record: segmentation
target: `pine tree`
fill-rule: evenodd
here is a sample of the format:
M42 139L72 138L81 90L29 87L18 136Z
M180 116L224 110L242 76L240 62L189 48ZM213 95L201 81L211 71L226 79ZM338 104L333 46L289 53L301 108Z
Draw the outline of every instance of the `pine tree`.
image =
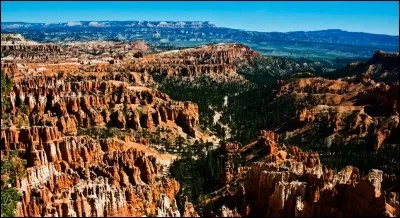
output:
M1 216L4 217L12 217L16 216L16 212L17 204L20 199L21 195L19 191L17 190L16 185L17 178L21 178L26 176L26 172L24 166L26 165L26 161L18 157L18 150L14 150L6 155L2 155L1 166Z
M5 114L4 112L9 105L10 103L6 98L7 94L12 90L12 83L11 79L7 76L5 74L2 70L1 73L1 105L2 119Z

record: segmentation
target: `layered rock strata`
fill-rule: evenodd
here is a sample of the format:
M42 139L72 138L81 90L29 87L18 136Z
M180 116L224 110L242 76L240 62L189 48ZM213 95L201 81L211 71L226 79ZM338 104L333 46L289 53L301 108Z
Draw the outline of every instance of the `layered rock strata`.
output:
M163 123L180 129L191 137L196 137L196 133L198 122L198 106L190 102L176 102L171 100L168 95L145 87L128 86L130 84L119 81L110 81L88 80L71 82L59 79L55 76L35 76L16 82L8 97L11 106L8 110L13 113L22 105L28 105L32 125L51 125L56 124L63 133L75 133L77 127L87 128L94 126L100 127L106 125L114 126L118 128L131 128L135 130L144 128L148 129L159 126Z
M310 217L321 216L335 217L340 216L399 216L398 199L395 192L386 193L382 188L382 183L396 183L380 170L372 169L367 175L363 175L356 167L349 166L337 172L322 165L320 161L318 153L304 152L296 146L285 146L278 148L279 140L273 135L277 135L270 131L261 131L259 139L243 147L240 151L240 155L247 156L252 155L246 150L261 150L266 147L268 151L258 156L258 160L245 167L239 167L238 171L232 176L235 180L228 181L218 197L209 201L215 201L215 205L222 205L219 210L215 210L215 214L225 217L238 216ZM229 144L224 146L227 156L238 149L229 149L236 146Z
M17 187L22 193L22 200L18 205L18 216L137 216L148 215L174 216L179 215L175 201L175 196L179 190L179 183L172 179L157 177L160 166L156 156L150 155L127 144L122 146L107 140L98 141L86 136L63 136L62 132L56 127L35 126L21 129L8 129L2 130L3 156L12 149L17 149L20 156L27 160L27 178L17 179Z

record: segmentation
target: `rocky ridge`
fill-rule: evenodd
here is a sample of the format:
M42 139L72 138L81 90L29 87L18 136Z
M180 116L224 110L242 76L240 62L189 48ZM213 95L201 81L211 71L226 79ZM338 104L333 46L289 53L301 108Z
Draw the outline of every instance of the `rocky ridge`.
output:
M180 212L175 198L181 186L176 180L168 177L165 171L174 158L149 147L148 138L126 134L123 138L90 136L80 130L93 128L100 129L116 128L120 131L138 132L145 130L155 135L158 130L167 128L167 134L173 138L196 139L201 140L204 134L198 130L199 111L198 106L191 102L178 102L156 89L157 84L152 77L162 76L166 77L189 78L204 75L243 79L237 72L237 64L251 60L259 55L246 46L235 44L218 44L189 49L131 57L105 54L111 61L96 59L93 54L76 62L76 67L64 68L66 60L55 48L56 65L52 60L37 58L32 62L28 58L18 59L24 64L2 63L2 71L15 82L6 99L11 103L3 112L10 115L2 121L2 156L17 148L20 158L27 160L27 178L17 178L16 185L23 195L16 212L20 216L198 216L195 206L185 199ZM338 172L323 166L318 152L304 152L299 147L286 145L280 140L286 136L307 135L303 132L314 123L326 122L330 134L347 133L350 141L353 135L373 140L372 147L377 151L381 150L384 144L398 143L396 136L399 128L398 83L376 83L361 76L339 80L330 80L322 78L304 78L280 82L275 97L292 96L305 103L299 107L295 118L275 131L260 131L258 139L244 146L234 142L224 142L220 149L223 155L224 170L220 177L220 188L208 202L215 202L218 209L212 212L220 216L368 216L398 216L398 197L395 192L385 193L381 186L394 185L398 178L375 169L365 176L359 169L350 166ZM32 48L16 47L24 54ZM346 118L349 114L355 115L350 123ZM145 45L138 43L139 48L146 50ZM245 166L238 165L244 159ZM40 70L43 64L47 70Z
M312 126L323 124L328 126L324 131L326 139L325 143L328 148L332 145L335 137L339 135L344 136L347 141L356 138L365 138L375 150L379 150L384 142L398 144L394 136L399 130L399 108L398 95L399 83L378 83L373 80L361 80L362 76L352 78L333 80L318 77L297 79L293 81L288 81L280 85L276 93L277 99L282 99L290 96L298 102L297 107L297 114L294 118L278 128L278 132L284 134L286 138L299 137L307 137L307 134L313 134Z
M20 129L2 129L3 156L11 149L17 149L20 156L27 159L27 178L17 179L17 186L23 195L22 202L18 204L17 216L114 216L169 215L179 214L176 208L162 206L164 201L174 201L174 197L179 189L179 183L172 179L155 180L160 166L155 156L148 155L132 146L116 143L112 140L102 140L98 141L86 136L66 136L55 126L33 126ZM164 210L159 211L158 206Z
M142 59L135 59L131 62L129 62L129 70L139 72L146 72L152 74L156 73L165 76L173 76L192 77L199 76L203 74L210 75L231 75L236 76L237 64L243 61L248 61L260 54L241 44L215 44L213 45L206 45L199 47L180 50L175 50L154 54L145 55Z
M389 53L382 51L378 51L373 54L372 58L368 59L367 61L361 62L357 62L348 64L345 68L337 72L336 77L343 77L347 76L354 77L361 74L364 80L372 79L378 82L393 82L398 81L399 75L399 64L398 66L399 58L399 53Z
M189 139L199 139L202 135L198 130L198 106L190 102L177 102L170 99L168 95L146 86L153 84L151 76L140 73L122 73L92 74L88 72L83 73L71 71L59 72L56 67L53 72L29 68L38 64L25 59L20 59L22 63L2 63L2 73L12 80L13 84L5 99L10 103L2 109L1 153L4 157L12 150L17 150L20 158L26 160L26 177L18 178L15 185L23 196L17 206L17 216L181 216L175 197L181 185L175 180L162 175L175 156L162 154L148 146L148 139L130 134L125 135L123 140L109 136L104 138L82 134L82 130L93 128L100 129L116 128L122 131L146 131L153 132L159 129L170 131L169 138L183 137ZM25 54L39 50L45 54L53 47L39 45L35 47L19 46L10 48ZM188 201L185 214L197 215ZM54 56L65 62L56 50ZM42 61L36 57L35 62ZM63 66L62 63L53 66Z
M212 202L218 208L222 208L214 212L224 217L239 216L304 216L308 217L317 216L326 216L330 217L341 216L398 216L399 210L398 196L394 192L388 193L382 190L382 183L393 182L388 175L379 170L373 169L365 176L355 167L349 166L339 171L335 171L322 165L318 153L304 152L297 146L282 145L278 139L278 134L271 131L261 131L258 139L239 149L237 144L229 143L222 147L224 155L227 159L226 172L222 175L229 175L230 180L225 177L223 186L214 196L202 203L208 204ZM234 162L228 160L234 155L238 155L253 163L248 166L236 166L236 170L232 171ZM257 158L253 157L254 153L249 150L257 150Z

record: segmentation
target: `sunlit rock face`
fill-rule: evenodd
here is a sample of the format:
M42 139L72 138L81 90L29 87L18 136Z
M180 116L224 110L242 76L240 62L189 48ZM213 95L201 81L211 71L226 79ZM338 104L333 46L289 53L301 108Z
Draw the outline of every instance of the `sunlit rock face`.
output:
M203 75L229 75L236 74L237 64L243 61L249 61L261 55L242 44L217 44L215 45L207 45L195 48L179 50L169 51L161 53L147 55L140 59L133 61L129 68L130 70L140 72L146 72L151 74L160 73L166 76L174 76L193 77Z
M196 133L199 120L198 106L190 102L179 102L171 100L168 95L145 87L128 86L130 84L117 81L106 81L90 80L75 82L65 81L54 76L39 76L35 77L29 77L22 81L16 82L15 88L10 94L11 111L15 111L21 104L25 104L29 106L29 111L32 115L32 121L33 125L56 125L63 134L72 134L76 133L78 127L84 128L95 127L101 127L107 125L114 126L118 128L147 129L162 125L168 125L174 128L181 128L183 132L191 137L196 137ZM122 109L126 110L125 114Z
M181 216L175 198L181 185L174 179L162 176L160 169L171 163L173 159L160 158L161 154L136 140L132 141L127 136L124 141L115 138L99 139L79 134L80 129L114 127L123 130L138 130L147 129L154 132L155 127L171 128L188 137L195 138L198 131L198 106L190 102L179 102L171 100L169 96L154 89L137 85L152 81L148 78L143 78L135 74L125 74L117 78L112 76L101 79L96 79L86 76L78 80L71 79L76 75L67 74L63 76L43 73L29 74L12 64L2 64L2 69L5 69L13 81L12 91L6 96L10 103L6 110L12 115L22 115L21 107L27 105L22 125L17 119L11 119L8 126L2 126L1 134L2 144L2 156L15 149L19 150L19 156L27 161L26 169L27 173L26 177L17 179L17 187L23 195L17 207L17 216ZM187 213L196 214L193 208L188 207ZM31 48L15 48L24 52ZM139 141L148 144L148 138ZM34 48L46 52L41 48Z
M116 144L100 142L86 136L63 136L55 127L32 127L20 130L1 130L6 153L12 147L17 148L22 156L27 158L27 177L17 181L18 187L23 194L22 201L18 206L18 216L130 216L155 215L158 210L163 216L174 216L180 214L176 207L175 196L179 189L179 184L175 180L166 178L156 181L158 170L157 157L150 155L131 147L129 143L123 144Z
M382 182L392 182L388 175L377 169L373 169L365 176L361 175L358 168L349 166L338 172L329 169L321 164L318 153L305 152L295 146L285 146L274 149L269 147L279 144L279 139L273 131L260 131L259 139L237 150L234 143L227 143L222 146L223 151L228 158L236 151L248 160L258 157L258 161L253 162L249 167L239 167L238 171L230 170L225 171L221 179L225 187L215 203L223 206L218 209L221 216L231 216L235 213L242 216L272 216L276 217L301 216L311 217L318 216L398 216L398 201L395 200L396 192L386 193L382 191ZM248 149L261 151L265 146L269 152L248 153ZM233 169L235 162L231 160L226 162L227 169ZM241 186L231 182L239 178L245 179Z
M238 44L218 44L161 53L146 53L150 47L142 41L124 44L90 43L64 49L57 45L2 45L2 52L10 52L18 63L1 63L1 69L15 83L6 97L10 103L4 111L14 117L2 121L1 141L2 156L17 148L19 157L27 161L25 178L17 178L16 186L23 196L17 206L17 216L125 216L196 217L202 215L186 197L179 211L176 198L181 184L168 176L168 166L176 156L159 152L149 147L150 138L143 137L136 139L129 134L121 138L82 134L81 130L115 128L119 131L146 131L156 136L164 128L172 138L181 136L185 139L201 140L204 135L199 129L199 108L195 103L176 101L158 90L153 76L170 77L189 80L197 76L206 76L230 79L243 76L237 74L238 63L250 62L260 55L246 46ZM220 180L213 201L220 201L213 214L221 217L244 216L398 216L398 197L395 192L386 193L381 186L386 183L393 184L396 179L375 168L365 176L355 167L348 166L338 172L323 166L318 152L306 152L295 146L282 143L283 134L268 130L260 130L257 140L243 146L236 142L223 142L220 149L224 168L220 175L213 175ZM307 95L317 102L317 106L296 108L295 115L291 121L296 131L279 128L288 135L297 133L323 121L329 134L325 141L327 148L331 146L335 134L344 133L370 140L373 150L379 152L385 143L399 141L395 138L399 129L398 83L382 84L373 82L370 78L380 72L376 66L388 61L393 62L398 56L379 52L364 64L371 65L363 75L339 80L317 77L280 81L276 96L294 95L298 100ZM114 49L124 54L107 53L87 55L80 47L107 50ZM354 115L350 121L346 119L350 112Z

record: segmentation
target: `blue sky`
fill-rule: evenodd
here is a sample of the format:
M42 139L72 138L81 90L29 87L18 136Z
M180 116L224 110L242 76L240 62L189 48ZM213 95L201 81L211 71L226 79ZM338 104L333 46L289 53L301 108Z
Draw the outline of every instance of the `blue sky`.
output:
M340 29L351 31L398 35L399 31L399 2L280 2L151 2L31 2L5 2L1 1L1 18L2 22L13 21L55 23L53 22L86 21L127 20L171 21L210 21L218 26L266 32L275 31L284 32L302 30Z

